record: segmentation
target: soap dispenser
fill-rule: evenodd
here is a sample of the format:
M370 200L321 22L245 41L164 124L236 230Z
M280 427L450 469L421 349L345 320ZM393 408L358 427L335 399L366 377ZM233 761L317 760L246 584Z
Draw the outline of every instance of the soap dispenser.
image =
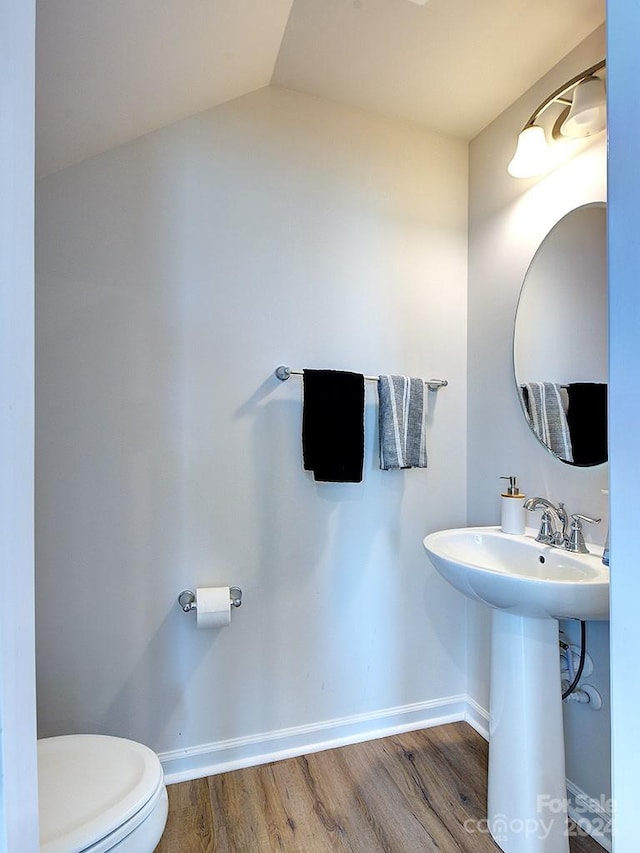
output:
M504 533L521 535L525 533L525 512L524 507L525 495L520 493L516 475L500 477L509 481L509 485L506 491L501 494L501 528Z

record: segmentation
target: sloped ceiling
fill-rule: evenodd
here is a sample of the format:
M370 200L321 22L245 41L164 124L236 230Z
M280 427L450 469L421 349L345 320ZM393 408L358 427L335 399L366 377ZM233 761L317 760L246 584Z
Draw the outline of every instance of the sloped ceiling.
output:
M47 174L186 117L269 84L293 0L37 0L36 119L36 161L39 175Z
M295 0L275 69L273 83L412 122L469 141L604 21L604 0L425 0L412 0Z
M44 175L271 83L416 123L442 133L469 140L604 21L604 0L246 0L37 0L36 147L38 174Z

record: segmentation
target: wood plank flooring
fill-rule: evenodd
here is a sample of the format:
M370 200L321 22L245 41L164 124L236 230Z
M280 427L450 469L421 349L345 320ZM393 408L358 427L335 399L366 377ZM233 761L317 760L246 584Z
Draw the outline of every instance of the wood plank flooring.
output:
M155 853L344 853L496 853L499 849L485 830L486 804L487 743L466 723L456 723L308 755L169 786L169 816L165 833ZM575 835L570 839L571 853L602 853L603 848L586 835Z

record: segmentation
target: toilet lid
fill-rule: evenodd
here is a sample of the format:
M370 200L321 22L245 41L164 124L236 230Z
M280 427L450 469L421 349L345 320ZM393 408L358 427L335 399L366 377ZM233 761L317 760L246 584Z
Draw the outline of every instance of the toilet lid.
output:
M103 838L139 812L156 792L163 779L162 767L156 754L144 745L126 739L96 735L73 735L38 740L38 757L40 844L42 853L78 853Z

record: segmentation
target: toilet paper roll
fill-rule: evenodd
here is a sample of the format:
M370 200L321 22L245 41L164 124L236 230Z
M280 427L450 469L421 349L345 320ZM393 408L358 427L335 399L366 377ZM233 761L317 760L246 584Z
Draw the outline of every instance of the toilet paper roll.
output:
M197 628L216 628L228 626L231 620L231 602L229 586L221 587L196 588L196 600Z

